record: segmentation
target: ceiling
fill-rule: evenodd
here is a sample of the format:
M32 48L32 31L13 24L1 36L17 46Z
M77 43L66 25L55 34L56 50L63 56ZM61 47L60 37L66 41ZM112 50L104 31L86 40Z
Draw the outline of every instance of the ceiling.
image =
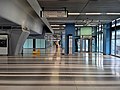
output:
M54 10L58 11L59 10L67 10L69 14L70 13L120 13L120 7L119 9L120 4L120 0L38 0L38 1L40 5L45 11ZM103 15L68 15L68 17L64 18L48 18L49 23L52 25L64 25L66 23L74 23L78 25L97 25L103 23L109 22L117 18L119 18L120 15L107 15L101 14ZM61 27L63 26L58 26ZM61 30L60 28L59 30Z

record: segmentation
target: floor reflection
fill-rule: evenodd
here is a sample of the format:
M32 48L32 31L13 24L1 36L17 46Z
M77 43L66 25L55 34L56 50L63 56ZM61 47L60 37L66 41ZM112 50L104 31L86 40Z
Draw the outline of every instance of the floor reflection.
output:
M24 86L29 86L27 87L34 86L39 86L41 90L42 87L48 87L48 89L51 89L50 86L57 87L60 89L64 86L67 87L79 87L81 86L85 88L95 86L100 87L94 90L96 90L100 88L101 87L106 87L104 88L113 87L119 87L115 90L119 90L120 84L120 60L119 58L107 55L104 55L100 53L84 53L86 52L77 53L74 55L65 55L61 54L61 50L59 46L56 51L56 48L53 47L52 49L46 50L47 52L43 54L42 52L40 55L32 56L33 55L25 56L15 56L17 57L9 56L1 56L0 61L0 89L2 90L1 86L3 85L6 86L19 86L17 87ZM3 89L6 90L10 90L8 89Z

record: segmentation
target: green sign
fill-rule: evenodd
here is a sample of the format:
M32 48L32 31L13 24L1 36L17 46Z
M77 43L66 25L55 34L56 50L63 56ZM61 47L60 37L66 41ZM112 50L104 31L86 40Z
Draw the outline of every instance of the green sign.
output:
M88 35L92 35L92 27L81 27L80 34L82 36Z

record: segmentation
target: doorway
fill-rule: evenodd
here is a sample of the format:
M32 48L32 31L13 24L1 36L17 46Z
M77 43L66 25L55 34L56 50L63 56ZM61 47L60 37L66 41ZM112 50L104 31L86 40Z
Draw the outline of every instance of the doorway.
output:
M92 40L88 38L83 38L85 39L81 39L81 50L80 48L81 52L92 52Z
M66 50L67 48L67 54L72 54L73 52L72 48L73 50L73 37L70 33L68 36L67 34L67 45L66 43L67 47Z

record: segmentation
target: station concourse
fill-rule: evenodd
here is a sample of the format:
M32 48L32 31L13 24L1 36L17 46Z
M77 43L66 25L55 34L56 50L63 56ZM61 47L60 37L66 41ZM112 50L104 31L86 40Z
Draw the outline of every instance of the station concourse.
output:
M0 90L120 90L120 7L120 0L0 0Z

